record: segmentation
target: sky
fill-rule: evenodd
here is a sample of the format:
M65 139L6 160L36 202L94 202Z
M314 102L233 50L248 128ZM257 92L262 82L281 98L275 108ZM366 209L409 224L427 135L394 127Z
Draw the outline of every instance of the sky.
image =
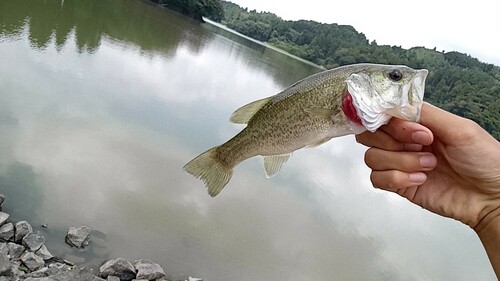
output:
M382 0L332 1L328 0L291 1L283 0L230 0L238 5L259 11L267 11L272 12L286 20L297 20L301 19L312 20L325 23L335 23L353 26L359 32L364 33L370 41L376 40L378 44L396 45L405 48L420 46L431 48L436 47L438 51L456 51L468 54L486 63L492 63L500 66L500 11L500 0L478 0L474 1L426 0L415 1L402 5L398 1Z

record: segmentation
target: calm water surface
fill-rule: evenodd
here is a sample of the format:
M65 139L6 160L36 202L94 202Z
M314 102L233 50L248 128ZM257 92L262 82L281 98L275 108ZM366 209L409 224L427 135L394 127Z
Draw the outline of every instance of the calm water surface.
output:
M226 280L492 280L494 276L478 240L469 229L456 222L435 216L393 195L373 190L368 180L369 172L362 162L364 148L356 144L352 136L337 139L317 148L296 152L278 176L266 180L260 158L251 159L238 166L230 183L217 198L210 198L201 182L182 172L182 166L197 154L230 138L242 128L226 121L236 108L253 100L276 94L290 84L320 70L312 66L208 24L201 24L179 15L138 0L73 0L55 1L1 0L0 5L0 192L8 196L4 208L15 220L26 219L47 235L49 248L57 255L79 262L96 258L124 257L128 259L149 258L161 264L170 278L176 280L193 274L209 281ZM89 249L77 251L62 244L65 231L71 225L88 225L98 230ZM48 224L48 229L39 228L40 224Z

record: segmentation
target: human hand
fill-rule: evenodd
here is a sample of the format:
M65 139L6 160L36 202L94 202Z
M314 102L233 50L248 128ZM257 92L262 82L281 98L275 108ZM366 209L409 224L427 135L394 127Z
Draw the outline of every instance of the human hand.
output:
M468 225L478 233L493 221L500 219L500 143L472 121L452 114L424 102L422 109L420 124L393 118L388 125L382 127L374 133L366 132L355 136L358 142L370 147L365 154L365 163L372 169L371 180L374 186L397 193L412 202L434 213L458 220Z

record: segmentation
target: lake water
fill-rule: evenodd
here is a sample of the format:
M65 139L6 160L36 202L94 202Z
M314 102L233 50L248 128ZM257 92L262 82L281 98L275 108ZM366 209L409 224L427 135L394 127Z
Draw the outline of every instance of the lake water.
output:
M313 66L211 25L199 23L180 15L139 0L61 0L57 1L1 0L0 5L0 192L7 196L4 209L15 220L26 219L47 236L47 244L54 254L79 262L100 258L124 257L130 260L148 258L160 263L170 279L179 280L193 274L209 281L238 280L494 280L494 275L479 241L470 229L454 221L433 215L392 194L374 190L369 181L369 171L363 164L364 149L349 136L333 140L319 147L296 152L276 177L266 180L260 159L254 158L236 167L232 180L217 198L209 197L203 184L182 171L182 166L196 155L229 139L243 128L227 121L235 109L253 100L276 94L292 83L320 70ZM96 230L91 247L76 251L63 243L68 226L87 225Z

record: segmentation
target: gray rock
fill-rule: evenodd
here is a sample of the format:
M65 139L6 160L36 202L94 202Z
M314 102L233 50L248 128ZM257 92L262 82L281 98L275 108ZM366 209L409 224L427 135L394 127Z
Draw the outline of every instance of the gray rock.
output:
M3 224L0 228L0 238L6 240L4 241L9 241L10 239L14 237L14 225L11 223L5 223L7 224Z
M39 250L38 249L35 253L39 256L43 258L45 260L47 260L53 257L54 256L50 253L45 245L42 245Z
M9 242L7 245L9 249L9 254L12 260L20 257L23 253L25 251L25 247L19 244Z
M11 265L8 254L8 248L6 244L7 243L0 243L0 275L8 275L8 274L11 270Z
M58 270L50 269L46 267L42 267L42 268L33 272L27 274L26 277L38 278L45 277L52 275L58 274L59 272Z
M61 269L58 271L54 271L49 269L45 271L45 276L41 276L32 273L27 275L28 278L22 280L29 281L105 281L105 280L94 275L85 267L75 267L70 269Z
M108 276L106 280L109 281L120 281L120 278L116 276Z
M20 221L16 223L15 228L15 237L14 242L19 243L21 242L25 235L26 236L28 234L33 232L32 226L27 222L25 221Z
M40 249L41 247L45 242L45 238L40 232L36 231L36 232L29 233L23 237L22 242L23 245L30 251L34 252Z
M100 277L106 278L109 276L115 276L119 277L123 281L129 281L135 278L136 274L134 266L128 261L122 258L110 260L104 264L100 268Z
M31 271L35 271L41 269L45 264L43 258L39 256L32 252L25 252L20 258L24 265Z
M80 227L69 227L69 229L67 234L65 240L69 245L74 246L78 248L83 248L87 246L89 244L91 229L86 226L82 226Z
M9 249L7 243L1 242L0 243L0 256L7 256L9 253Z
M8 278L4 276L0 276L0 281L9 281L9 279Z
M9 217L10 215L6 213L2 212L0 212L0 225L3 225Z
M51 268L55 268L62 271L65 270L70 270L71 267L69 265L59 262L54 262L56 263L52 263L47 267Z
M0 194L0 207L2 205L5 200L5 196L2 194Z
M158 264L146 259L141 259L134 262L134 265L137 271L137 275L136 278L138 279L142 279L153 280L161 278L165 276L165 272L164 271L159 264Z
M11 260L11 271L6 275L15 276L24 276L25 274L25 272L21 270L21 265L23 263L19 260Z

